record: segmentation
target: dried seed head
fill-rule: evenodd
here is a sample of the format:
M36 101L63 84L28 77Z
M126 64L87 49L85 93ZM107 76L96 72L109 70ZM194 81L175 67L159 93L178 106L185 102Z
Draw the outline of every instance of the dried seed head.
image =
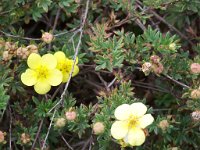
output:
M65 126L66 125L66 121L65 118L58 118L55 123L55 127L61 128Z
M152 68L152 64L148 62L145 62L142 66L142 71L143 71L145 75L149 75L150 71L151 73Z
M191 73L196 74L200 73L200 64L198 63L192 63L190 67Z
M22 133L21 136L21 141L24 145L25 144L29 143L31 139L30 140L30 135L25 133Z
M50 43L51 43L54 37L51 33L45 32L42 34L42 41L44 41L44 42L49 44Z
M74 121L75 120L77 115L75 111L67 111L65 114L67 120L70 121Z
M192 99L200 99L200 89L196 89L192 90L192 91L190 95Z
M167 131L166 130L169 126L169 124L167 120L162 120L161 122L160 120L158 127L160 127L163 131Z
M200 121L200 111L198 110L197 110L191 113L192 120L193 119L195 121Z
M36 45L32 44L26 47L30 53L30 54L33 53L38 53L38 47Z
M103 123L101 122L96 122L95 124L94 122L93 129L94 134L98 135L99 134L103 133L105 129L105 127Z

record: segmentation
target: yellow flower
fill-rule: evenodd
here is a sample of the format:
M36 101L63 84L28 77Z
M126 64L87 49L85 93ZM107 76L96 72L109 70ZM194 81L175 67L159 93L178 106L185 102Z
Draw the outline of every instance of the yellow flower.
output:
M120 141L124 140L123 141L128 145L128 144L132 146L139 146L143 144L145 140L145 134L143 130L145 128L149 125L154 121L154 119L151 114L145 114L147 110L147 107L142 103L138 102L130 105L126 104L123 104L117 107L114 114L117 120L112 125L111 130L111 134L113 137L114 138Z
M57 68L56 70L57 62L57 61L53 54L46 54L41 57L39 54L33 53L31 54L30 54L28 58L27 63L29 67L21 76L21 79L24 84L28 86L34 86L35 91L39 94L46 94L51 88L51 86L55 86L59 85L62 81L62 74Z
M73 65L73 60L66 58L65 54L63 53L65 52L59 51L54 54L54 55L56 58L58 63L57 64L57 69L61 71L63 75L62 83L63 81L63 83L67 82L68 79ZM77 67L78 60L77 58L76 63L74 67L74 70L72 76L72 77L78 74L79 70L78 65Z

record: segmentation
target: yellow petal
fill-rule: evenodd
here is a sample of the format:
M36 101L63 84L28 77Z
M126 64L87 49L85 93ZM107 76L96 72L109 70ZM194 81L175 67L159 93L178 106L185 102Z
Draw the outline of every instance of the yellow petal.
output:
M57 61L54 55L50 54L46 54L42 56L42 65L43 65L48 68L50 69L54 69L56 67L57 63Z
M58 85L62 82L63 77L62 73L58 70L56 69L52 69L54 70L50 70L47 78L49 84L53 86L57 86Z
M74 70L72 76L73 77L79 73L79 68L76 64L74 67Z
M147 114L143 116L139 119L139 121L140 127L144 129L145 128L149 125L153 123L154 119L152 115L151 114Z
M68 81L69 77L69 73L65 72L62 72L63 76L62 82L64 83Z
M54 55L56 58L58 63L63 62L66 60L66 56L65 56L64 52L60 51L57 51Z
M131 114L130 105L126 104L121 104L123 105L118 106L115 110L114 116L115 114L116 119L121 120L127 120L130 116Z
M130 144L132 146L139 146L143 144L145 140L145 136L144 131L139 128L133 128L129 129L129 131L127 135L124 140L125 142Z
M21 79L22 83L28 86L33 86L37 81L37 76L36 72L30 69L27 69L23 74L22 72Z
M51 87L51 85L45 80L41 80L37 82L34 86L35 91L39 94L45 94L50 91Z
M41 56L40 55L35 53L31 53L28 58L27 63L30 68L33 69L39 68L41 65Z
M135 102L137 103L133 103L131 106L130 104L132 116L133 115L137 117L141 117L146 113L147 109L147 108L144 104L140 102Z
M113 138L117 139L121 139L125 137L128 132L128 126L127 122L123 121L115 121L112 125L111 130L111 134L113 137Z

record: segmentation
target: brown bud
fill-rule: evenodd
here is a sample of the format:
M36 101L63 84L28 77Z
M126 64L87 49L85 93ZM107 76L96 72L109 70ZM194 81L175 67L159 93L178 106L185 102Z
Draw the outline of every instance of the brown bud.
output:
M66 125L66 121L65 118L57 118L56 122L55 123L55 127L61 128L65 126Z
M66 119L69 121L74 121L75 120L77 115L75 111L69 111L65 113Z
M162 120L161 122L160 120L158 127L160 127L163 131L167 131L166 130L169 126L169 124L167 120Z
M25 133L22 133L21 136L21 141L24 145L25 144L29 143L31 139L30 140L30 135Z
M190 95L192 99L200 99L200 89L196 89L192 90L192 91Z
M94 134L98 135L99 134L103 133L105 129L105 127L103 123L101 122L96 122L95 124L94 122L93 129Z
M42 34L42 39L44 42L49 44L50 43L51 43L54 37L51 33L45 32Z
M190 67L191 73L196 74L200 73L200 64L198 63L192 63Z

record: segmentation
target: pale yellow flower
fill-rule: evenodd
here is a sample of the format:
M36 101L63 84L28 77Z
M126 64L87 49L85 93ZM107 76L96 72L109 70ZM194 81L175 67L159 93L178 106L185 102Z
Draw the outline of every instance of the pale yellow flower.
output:
M30 86L34 86L35 91L40 94L46 94L51 88L51 86L55 86L59 85L62 81L62 74L57 68L56 70L57 62L57 61L53 54L46 54L41 57L39 54L33 53L31 54L30 54L28 58L27 63L29 67L21 76L21 80L25 85Z
M123 104L117 107L114 114L117 120L112 125L111 130L111 134L113 137L114 138L120 141L124 141L127 145L135 146L139 146L143 144L145 140L145 134L143 130L145 128L149 125L154 121L154 119L151 114L145 114L147 110L147 107L142 103L138 102L130 105L126 104Z
M63 75L63 79L62 81L63 83L67 82L68 79L71 71L72 69L73 64L73 60L66 58L65 54L63 54L65 53L61 51L57 51L54 55L56 58L58 63L57 64L57 69L61 71ZM77 67L78 60L77 58L76 63L74 67L74 70L72 76L72 77L78 74L79 70L78 65Z

